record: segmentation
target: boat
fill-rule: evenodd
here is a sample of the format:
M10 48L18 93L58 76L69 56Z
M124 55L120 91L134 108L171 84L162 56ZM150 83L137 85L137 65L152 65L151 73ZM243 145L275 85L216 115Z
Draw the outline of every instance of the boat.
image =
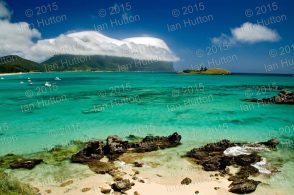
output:
M20 84L24 84L24 82L22 81L20 81Z
M1 80L4 80L4 77L1 77Z
M61 80L59 77L55 77L54 81L55 79L56 81L59 80L57 81Z
M44 86L49 87L53 86L48 82L45 82Z

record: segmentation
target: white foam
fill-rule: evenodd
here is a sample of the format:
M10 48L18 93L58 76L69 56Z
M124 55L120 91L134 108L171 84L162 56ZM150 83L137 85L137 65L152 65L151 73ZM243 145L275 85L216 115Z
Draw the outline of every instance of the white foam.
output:
M271 174L271 171L265 168L266 163L266 159L264 158L263 157L262 161L260 161L254 164L252 164L250 165L258 169L260 173L267 174Z
M245 147L237 146L232 146L234 147L230 147L225 150L224 153L227 156L236 156L243 155L247 155L251 154Z

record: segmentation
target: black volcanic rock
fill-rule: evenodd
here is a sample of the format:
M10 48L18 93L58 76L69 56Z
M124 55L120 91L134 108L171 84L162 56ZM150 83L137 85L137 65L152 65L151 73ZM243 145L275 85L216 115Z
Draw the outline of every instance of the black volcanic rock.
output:
M231 175L228 179L229 181L233 181L230 187L230 192L237 193L249 193L254 191L260 182L248 179L249 176L257 176L259 173L258 169L251 165L261 161L262 157L257 154L254 150L249 154L234 155L230 156L226 156L224 152L227 149L231 147L238 146L243 147L247 146L254 147L266 146L271 149L276 147L279 142L277 139L272 139L267 141L254 144L249 144L233 143L228 140L222 140L218 142L214 143L210 143L202 147L198 148L193 148L191 151L187 152L186 156L195 159L197 163L201 165L205 171L218 171L222 174L229 174L226 170L227 166L236 165L240 167L240 170L235 175Z
M103 149L104 145L102 142L98 141L92 141L94 142L89 142L85 148L76 154L75 154L71 157L71 161L74 162L79 163L83 163L88 162L94 160L100 160L104 155Z
M285 90L283 90L277 95L270 98L266 98L258 99L256 98L246 99L243 101L252 102L262 103L271 104L269 103L276 104L294 104L294 96L293 92Z
M246 179L242 180L243 179L236 181L231 182L233 183L228 187L232 187L228 190L233 193L244 194L250 193L255 191L257 187L257 185L261 183L260 181L255 181L250 179Z
M19 160L10 164L10 168L15 169L23 168L26 169L32 169L37 165L43 162L43 160L41 159L21 159L23 160Z

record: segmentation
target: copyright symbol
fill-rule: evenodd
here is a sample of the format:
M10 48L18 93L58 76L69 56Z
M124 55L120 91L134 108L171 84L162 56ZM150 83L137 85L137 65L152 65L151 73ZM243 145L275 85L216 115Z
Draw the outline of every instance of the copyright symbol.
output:
M245 12L246 17L252 17L253 15L253 11L251 9L247 9Z
M199 57L203 57L204 53L205 52L201 49L197 49L196 52L196 56Z
M175 17L179 17L180 15L180 11L177 9L173 9L172 12L172 16Z
M101 17L105 17L106 15L106 10L105 9L101 9L98 11L98 15Z
M31 90L26 90L25 92L25 96L31 98L29 97L33 97L33 91Z
M31 9L27 9L25 12L25 16L28 17L32 17L33 15L33 10Z
M272 57L276 57L278 53L277 54L277 50L273 49L272 48L269 52L269 56Z

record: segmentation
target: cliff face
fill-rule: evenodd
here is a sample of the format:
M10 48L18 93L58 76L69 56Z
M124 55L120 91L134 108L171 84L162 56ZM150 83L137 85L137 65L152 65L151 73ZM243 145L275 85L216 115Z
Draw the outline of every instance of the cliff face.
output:
M168 62L153 60L139 60L130 58L109 56L104 56L96 55L92 56L72 55L56 55L42 63L46 68L47 66L47 71L116 71L120 72L131 71L159 71L170 72L174 71L172 62Z

